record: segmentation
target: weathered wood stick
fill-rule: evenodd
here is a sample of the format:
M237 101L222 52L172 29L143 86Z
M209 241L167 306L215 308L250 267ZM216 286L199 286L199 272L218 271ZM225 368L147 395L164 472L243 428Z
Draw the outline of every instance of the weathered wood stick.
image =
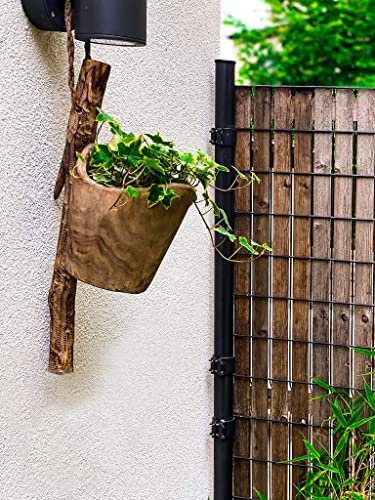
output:
M86 145L95 141L97 108L101 107L110 71L110 66L106 64L89 59L85 59L82 66L75 93L75 102L71 110L68 124L66 144L58 178L55 189L55 200L59 194L65 184L64 202L54 270L49 296L49 303L51 318L51 327L49 372L59 374L71 373L73 369L73 355L76 279L66 271L65 260L66 249L69 242L67 227L69 211L70 190L71 182L70 171L76 163L76 151L81 152Z

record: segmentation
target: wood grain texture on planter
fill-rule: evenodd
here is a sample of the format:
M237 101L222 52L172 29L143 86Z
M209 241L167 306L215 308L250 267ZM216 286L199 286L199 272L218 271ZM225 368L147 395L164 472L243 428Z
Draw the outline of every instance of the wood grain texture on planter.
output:
M151 283L190 206L196 198L195 190L189 185L176 183L169 185L178 196L173 202L171 208L167 210L160 204L149 209L147 205L148 188L139 189L140 197L131 199L118 188L109 188L98 184L87 175L85 162L78 160L75 175L70 178L71 189L70 206L68 221L68 232L69 244L66 255L66 267L69 273L76 278L97 287L113 291L132 293L140 293L145 291ZM83 156L88 156L92 146L84 149Z

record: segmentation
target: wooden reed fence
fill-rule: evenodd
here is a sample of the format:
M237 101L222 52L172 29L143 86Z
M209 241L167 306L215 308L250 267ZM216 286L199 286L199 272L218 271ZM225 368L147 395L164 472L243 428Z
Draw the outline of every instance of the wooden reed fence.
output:
M278 462L305 454L304 439L333 448L333 436L326 421L329 411L325 400L312 401L322 391L310 381L314 376L340 388L362 388L361 375L370 369L369 359L352 351L349 346L374 346L374 261L375 111L375 89L346 89L271 87L236 87L236 166L246 172L255 171L262 181L248 189L237 191L235 203L235 224L237 232L261 242L270 242L274 252L251 265L242 264L235 267L235 338L236 370L234 386L234 409L236 417L233 499L256 499L258 489L270 500L295 500L296 485L305 469L303 465L285 465Z

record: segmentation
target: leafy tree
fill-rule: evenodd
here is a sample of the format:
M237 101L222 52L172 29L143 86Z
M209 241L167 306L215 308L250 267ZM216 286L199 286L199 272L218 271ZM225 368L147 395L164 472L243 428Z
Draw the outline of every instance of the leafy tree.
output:
M375 0L327 0L323 1L305 0L264 0L269 5L271 16L268 25L260 29L250 29L242 22L233 18L226 19L226 23L234 27L233 39L238 49L238 55L241 65L239 73L240 83L263 84L350 86L375 86Z

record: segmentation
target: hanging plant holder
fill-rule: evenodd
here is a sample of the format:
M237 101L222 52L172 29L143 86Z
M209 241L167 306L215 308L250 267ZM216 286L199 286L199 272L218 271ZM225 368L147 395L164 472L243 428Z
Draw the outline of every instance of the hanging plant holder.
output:
M62 16L67 33L67 48L69 64L68 82L71 94L71 107L66 136L66 144L54 191L56 200L64 188L64 202L53 276L49 294L51 325L49 371L58 374L73 372L73 354L76 286L78 280L106 290L136 294L143 292L149 287L190 206L194 203L210 234L213 246L224 259L230 262L246 262L233 259L243 248L250 253L247 263L271 250L266 243L262 245L239 235L237 246L228 257L219 248L227 239L232 243L236 241L229 218L208 193L220 172L227 172L229 181L228 187L218 188L226 192L248 186L254 178L259 181L255 174L245 175L234 167L230 168L218 164L201 150L186 153L176 149L173 142L165 140L159 133L136 136L121 129L119 122L102 111L98 114L102 104L110 70L108 65L91 59L90 41L141 45L145 43L146 0L109 0L105 2L97 0L23 0L24 7L30 19L42 29L62 30ZM77 38L85 41L86 56L76 86L74 75L74 23ZM97 125L99 121L109 125L113 135L112 143L106 145L93 144L97 138ZM211 226L205 218L211 211L216 218ZM196 201L196 187L202 188L202 200ZM120 20L129 14L133 22ZM241 187L235 186L239 179L246 183ZM216 245L213 233L220 235Z
M134 294L144 292L151 283L188 209L196 198L195 191L190 185L180 184L171 185L178 197L174 200L172 209L167 210L160 204L152 208L148 208L148 188L141 188L139 198L130 198L119 188L109 188L97 183L87 175L87 163L92 146L87 146L83 152L86 162L78 160L73 176L70 177L71 190L67 228L69 241L65 259L67 271L77 279L103 289Z

